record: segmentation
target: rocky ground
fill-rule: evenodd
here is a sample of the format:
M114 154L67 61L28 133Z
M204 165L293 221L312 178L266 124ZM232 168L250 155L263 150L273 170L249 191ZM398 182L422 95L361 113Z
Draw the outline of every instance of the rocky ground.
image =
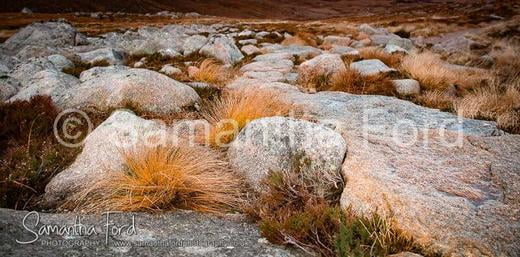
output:
M131 224L133 218L138 226L139 234L110 232L111 228L107 231L107 225L106 215L89 216L85 215L81 216L81 223L96 230L97 234L83 238L79 236L69 238L69 243L62 245L58 245L62 237L58 236L49 236L37 243L23 245L12 243L12 241L28 242L35 239L34 235L27 231L20 221L30 212L18 212L2 208L1 212L2 220L2 244L1 248L2 253L17 256L25 256L29 254L36 256L111 256L120 255L143 256L294 256L301 256L296 252L273 245L261 237L254 225L245 221L239 216L234 216L218 218L191 212L180 211L169 214L160 214L156 215L140 213L109 214L110 223L119 226ZM72 214L40 214L40 226L51 225L74 225L76 215ZM28 220L37 217L33 214L29 214Z
M262 191L261 181L273 170L297 170L305 174L317 174L328 183L335 183L338 177L345 181L339 206L360 215L378 214L382 217L392 217L397 227L415 240L428 253L449 256L520 256L520 135L501 121L471 119L420 105L419 97L428 90L423 82L386 59L365 56L362 50L373 46L387 56L409 56L426 49L436 52L452 62L449 67L472 74L488 72L497 60L487 68L482 63L491 46L483 46L475 35L498 23L517 22L518 16L495 16L476 25L445 27L446 17L431 27L443 30L433 32L423 30L432 17L419 21L409 18L407 25L414 27L408 31L405 24L388 24L389 17L381 20L378 25L342 20L336 23L328 21L301 22L266 20L225 20L217 23L214 17L164 12L153 17L168 17L149 27L145 22L109 32L112 25L94 33L80 30L66 20L36 22L17 30L0 46L0 100L5 105L43 95L49 95L58 111L71 109L94 110L107 114L98 122L93 122L91 131L69 165L55 168L43 190L34 194L39 203L30 207L40 211L40 224L62 225L74 222L74 213L59 213L64 209L55 208L90 185L113 176L126 163L119 147L152 135L180 136L186 130L212 121L202 114L207 104L217 92L264 89L272 92L297 114L290 117L261 117L248 123L227 147L219 150L230 167L256 192ZM0 252L14 256L59 254L78 256L131 254L137 256L167 255L178 256L298 256L307 254L305 249L276 246L261 237L255 225L242 214L209 215L190 211L181 211L150 214L143 212L123 214L114 218L123 223L134 214L139 230L136 236L113 236L114 241L132 243L132 246L102 245L71 248L63 245L21 244L15 242L32 236L21 224L28 211L0 209ZM320 89L319 79L351 70L366 77L384 75L390 86L391 94L341 92ZM161 240L219 243L215 246L195 244L179 247L149 247L136 245ZM82 215L86 224L104 224L104 217L97 214ZM459 98L457 84L442 90L443 96ZM217 68L204 77L203 63L209 57ZM95 19L117 17L112 13L88 13ZM296 157L307 160L309 164L302 168L290 160ZM55 235L41 237L49 241L57 239L78 240ZM97 242L105 238L100 234L87 239ZM69 14L77 18L88 14ZM518 114L518 106L509 113ZM26 209L18 205L4 207ZM473 60L479 60L479 65L472 65ZM5 124L12 122L1 116ZM415 256L411 252L399 256ZM1 164L7 166L6 156ZM484 12L480 17L492 15Z

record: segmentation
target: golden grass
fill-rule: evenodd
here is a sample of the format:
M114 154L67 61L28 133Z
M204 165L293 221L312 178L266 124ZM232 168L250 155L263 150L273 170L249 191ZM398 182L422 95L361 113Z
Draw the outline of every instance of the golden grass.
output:
M322 70L318 69L303 69L305 70L300 70L298 75L297 84L303 89L311 91L320 91L325 90L329 87L330 81L332 74L324 74Z
M339 91L351 93L356 94L369 94L386 95L391 96L396 94L394 86L390 78L383 74L373 75L369 76L365 76L356 71L351 69L348 69L345 71L337 73L332 76L330 84L326 90L333 91Z
M426 107L438 109L444 111L452 111L454 108L454 104L457 100L456 96L451 96L441 91L425 91L416 97L414 102L421 105Z
M487 79L487 74L481 72L457 69L451 67L442 61L439 57L432 53L427 52L416 54L411 54L404 57L401 63L400 71L419 81L423 89L434 91L442 91L451 85L456 85L463 89L471 89L479 85L483 80Z
M222 87L230 80L236 75L236 71L234 69L225 67L215 60L213 59L206 59L201 62L199 66L199 70L193 75L193 79L197 81L206 82L217 86Z
M319 70L310 70L299 73L298 84L302 89L313 92L316 91L340 91L355 94L360 94L383 95L392 96L396 95L395 88L390 78L384 74L380 74L368 76L364 76L355 70L351 69L347 69L344 71L328 75L319 72Z
M496 120L499 127L509 132L518 133L520 132L520 87L512 85L502 85L500 86L496 85L479 89L472 93L465 95L460 102L457 103L455 107L458 115L470 118L475 118L491 120Z
M66 203L76 205L76 209L89 212L114 211L161 211L177 209L187 209L211 213L223 213L236 207L239 200L241 189L241 181L230 172L227 162L221 160L219 153L206 147L181 145L183 146L167 146L145 147L123 152L125 170L112 171L106 179L94 184L74 197L72 203Z
M401 64L401 68L405 73L409 74L411 78L418 80L423 88L430 90L444 90L451 84L455 83L457 79L457 74L451 70L447 68L441 60L433 53L425 52L418 54L412 54L404 57Z
M364 48L360 50L360 56L364 59L378 59L380 60L387 65L394 68L398 68L400 64L403 57L403 55L398 53L394 54L390 54L381 49L373 47L367 47L369 48Z
M222 146L231 142L240 131L244 127L251 121L259 118L275 116L279 115L284 116L288 114L291 110L291 105L283 101L279 96L279 92L267 89L248 89L241 89L224 91L222 96L208 103L202 115L211 125L210 131L207 135L203 135L204 142L214 146Z
M490 55L494 57L495 63L493 67L493 70L496 76L500 78L501 82L508 83L513 83L520 79L520 47L512 42L500 41L495 43Z

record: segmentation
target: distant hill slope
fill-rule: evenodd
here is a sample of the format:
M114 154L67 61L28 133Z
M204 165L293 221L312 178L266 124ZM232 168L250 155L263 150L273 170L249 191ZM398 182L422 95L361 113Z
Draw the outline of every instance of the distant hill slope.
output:
M82 11L88 11L93 12L102 11L142 13L163 11L196 12L203 14L239 18L266 18L289 19L320 19L344 16L395 12L397 10L402 11L419 9L428 10L444 9L456 7L462 3L475 3L480 1L460 0L425 0L419 1L397 0L366 0L362 1L356 0L109 0L44 0L0 0L0 12L19 12L22 8L27 7L36 12L55 13Z

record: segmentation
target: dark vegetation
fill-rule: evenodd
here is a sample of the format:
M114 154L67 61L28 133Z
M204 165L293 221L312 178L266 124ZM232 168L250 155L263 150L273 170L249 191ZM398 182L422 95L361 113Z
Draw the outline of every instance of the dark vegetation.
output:
M69 147L62 145L55 135L54 124L60 112L53 103L51 98L47 96L36 96L27 101L18 101L0 104L0 208L24 209L28 210L41 208L40 201L47 184L53 176L62 171L72 163L81 151L81 147ZM75 115L79 122L70 123L66 126L62 123L71 116L61 116L56 125L58 135L63 138L63 130L64 126L69 135L81 135L80 137L66 143L79 143L87 136L88 126L82 116ZM132 110L142 118L160 120L170 124L177 120L186 118L195 119L199 117L198 113L193 110L186 110L180 113L160 115L138 111L139 108L129 103L123 107ZM88 116L92 124L92 130L107 119L114 110L102 111L91 108L82 109Z
M58 142L53 133L53 124L58 112L50 97L38 96L28 101L17 101L12 103L0 104L0 143L1 147L0 152L0 208L30 209L35 207L39 198L44 192L45 186L52 176L71 163L79 152L78 148L67 148Z
M54 123L60 113L49 96L36 96L27 101L18 101L0 104L0 157L0 207L18 209L33 209L40 208L39 202L46 186L52 177L70 165L81 151L81 147L68 147L60 143L55 133L63 139L65 131L69 135L81 135L77 138L72 140L65 140L68 144L80 143L88 134L88 124L79 113L61 116L56 124L56 133L54 129ZM195 119L200 116L193 110L186 110L180 113L159 115L139 111L139 108L130 103L122 107L133 111L142 118L160 120L170 124L177 120L186 118ZM81 109L88 117L92 124L92 130L106 120L114 110L102 111L91 108ZM71 123L63 124L67 118L78 119Z
M322 176L314 174L307 174L300 168L309 165L308 161L296 157L294 162L296 170L288 172L278 171L273 171L261 182L262 193L254 196L250 204L245 209L251 218L258 221L262 236L266 237L271 243L294 246L305 252L322 256L383 256L404 251L421 252L427 256L434 256L430 253L425 253L420 246L391 223L391 218L387 219L374 215L364 217L357 215L349 209L342 210L339 203L343 187L341 176L326 179Z

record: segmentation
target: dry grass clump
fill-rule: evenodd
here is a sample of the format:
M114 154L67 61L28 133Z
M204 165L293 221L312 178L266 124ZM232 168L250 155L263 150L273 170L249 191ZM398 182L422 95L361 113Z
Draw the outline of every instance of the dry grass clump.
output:
M280 43L283 45L291 45L310 46L317 47L318 43L317 42L318 40L316 36L310 33L303 32L299 32L294 35L294 36L287 38L286 38Z
M321 256L385 256L403 251L421 251L412 239L394 227L392 223L375 215L368 217L360 217L353 214L349 209L343 210L338 206L342 188L342 182L336 187L322 188L316 187L315 180L321 180L318 176L304 178L299 172L270 172L267 178L263 180L262 185L266 188L253 202L247 209L249 215L260 222L260 233L272 243L294 246L310 254Z
M299 73L298 80L298 84L304 89L311 91L340 91L355 94L362 94L383 95L392 96L396 95L395 88L390 78L386 74L381 74L366 76L361 74L355 70L351 69L347 69L344 71L333 74L324 74L318 70L312 70Z
M404 72L410 75L410 77L419 81L422 87L428 90L444 90L451 84L455 83L457 80L457 74L452 70L447 68L440 58L429 52L425 52L418 54L412 54L403 58L401 68Z
M424 89L422 94L412 100L417 103L428 107L440 109L446 111L452 111L464 117L496 121L499 128L511 133L520 133L520 86L519 82L520 74L520 48L510 41L498 41L493 46L489 54L494 60L490 70L477 69L451 68L434 55L430 53L415 54L404 58L401 68L413 78L419 80Z
M341 194L341 184L334 191L326 192L331 196L328 201L323 194L318 194L313 190L317 189L313 181L303 178L299 172L270 172L267 178L262 181L262 185L265 189L257 198L252 200L252 204L245 209L249 215L256 220L260 221L261 234L273 243L291 245L298 247L309 253L316 252L323 256L334 256L335 237L341 222L341 211L337 206L332 208L328 202L338 202Z
M279 115L284 116L288 115L291 110L291 105L283 101L280 97L277 91L266 89L252 89L248 88L244 89L228 90L223 92L221 96L207 103L203 111L202 116L212 125L208 134L202 137L204 142L213 146L222 146L231 142L240 131L244 127L251 121L259 118L275 116Z
M222 65L214 59L206 59L199 64L199 69L193 76L193 80L205 82L216 85L222 87L224 86L226 82L233 78L236 73L232 68L228 68Z
M9 103L0 103L0 208L32 209L38 206L38 200L44 192L46 185L54 175L72 163L81 148L71 148L61 145L53 133L53 124L59 112L49 96L36 96L27 101L16 101ZM63 122L59 122L57 127L62 128ZM81 130L83 126L79 123L77 128ZM70 134L74 135L76 130Z
M421 105L426 107L438 109L444 111L454 111L454 104L457 100L456 97L441 91L424 91L414 99L414 102Z
M176 146L164 145L166 146L145 147L123 152L125 170L112 171L106 179L96 183L72 198L73 200L65 204L65 209L71 205L76 205L76 209L89 212L114 211L151 211L179 209L187 209L211 213L222 213L231 210L237 206L241 190L240 180L229 170L227 162L222 161L218 152L204 147L182 145Z
M473 92L464 96L461 101L456 104L456 110L459 115L470 118L474 118L490 120L496 120L499 127L511 133L520 133L520 84L515 85L500 85L496 84L492 86L476 90Z
M369 76L365 76L361 74L355 70L351 69L348 69L345 71L337 73L332 76L331 81L326 90L335 91L339 91L351 93L356 94L363 94L384 95L391 96L396 95L395 88L390 78L383 74L373 75Z
M499 78L501 82L506 83L513 83L520 79L520 47L512 42L502 41L498 41L494 46L490 54L494 58L495 62L492 68L495 74L495 76Z
M304 89L313 91L311 90L321 91L326 90L329 86L332 74L323 73L323 71L319 69L308 69L304 70L300 70L298 75L297 84Z
M407 28L410 32L410 37L416 37L420 36L427 37L435 36L447 33L456 31L461 29L459 25L452 22L446 23L442 22L428 21L412 24L413 28Z
M507 19L503 22L499 22L484 29L484 34L494 39L503 40L507 40L513 42L514 45L520 43L520 16L516 15L511 18L512 19Z
M404 57L400 68L402 72L419 81L423 89L434 91L442 91L451 85L456 85L464 89L470 89L479 85L481 81L487 78L485 73L471 72L468 70L456 69L449 66L434 54L429 52L424 52L417 54L412 54Z
M381 49L373 47L367 47L369 48L364 48L360 50L360 56L364 59L378 59L390 67L394 68L398 68L404 55L399 53L393 54L388 53Z

